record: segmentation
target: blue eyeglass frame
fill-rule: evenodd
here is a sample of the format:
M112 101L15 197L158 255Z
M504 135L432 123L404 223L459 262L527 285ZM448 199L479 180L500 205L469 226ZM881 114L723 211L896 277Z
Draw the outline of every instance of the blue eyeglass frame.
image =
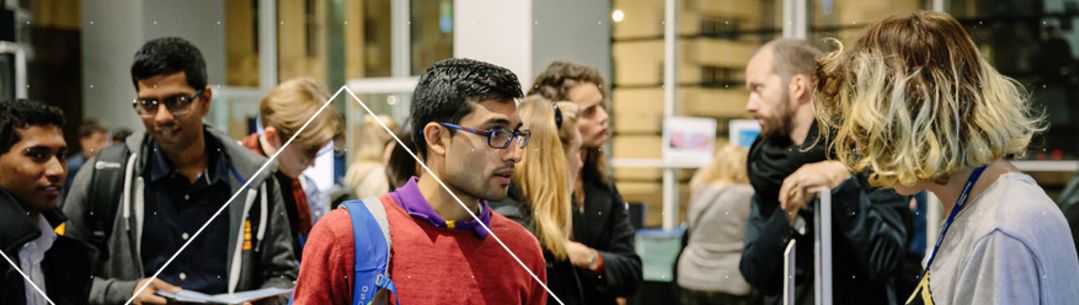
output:
M464 131L486 137L488 146L497 149L504 149L509 148L512 142L516 139L524 139L519 141L519 147L523 149L527 146L530 139L531 133L529 130L513 130L513 131L501 128L497 128L484 130L466 127L450 123L440 122L440 125L451 129ZM495 135L501 131L511 132L511 139L502 146L497 146L492 142Z

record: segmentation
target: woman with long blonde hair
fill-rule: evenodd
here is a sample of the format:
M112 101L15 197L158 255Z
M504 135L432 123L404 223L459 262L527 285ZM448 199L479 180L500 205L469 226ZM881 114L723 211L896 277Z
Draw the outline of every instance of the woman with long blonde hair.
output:
M528 146L515 170L507 201L492 204L496 211L522 224L536 236L543 248L548 265L547 277L550 288L561 299L569 304L581 297L577 275L569 260L569 251L573 229L572 199L573 185L582 166L581 153L582 140L577 127L578 107L572 102L553 102L542 97L534 95L525 98L517 109L524 125L522 129L529 129L533 133Z
M581 136L583 165L575 181L573 218L574 222L574 240L566 245L570 262L588 278L581 286L583 297L581 302L585 304L605 305L622 303L626 297L635 295L643 279L643 270L640 258L635 251L635 230L630 224L626 204L613 181L608 178L609 172L602 149L608 142L609 115L605 101L609 97L604 78L597 68L572 62L554 61L536 77L528 95L538 95L553 101L567 101L576 104L579 111L577 126Z
M923 277L907 304L1074 304L1079 298L1079 263L1067 224L1060 210L1031 177L1019 171L1007 158L1024 154L1033 135L1045 129L1040 117L1031 108L1029 96L1016 81L1001 75L983 58L964 27L948 14L924 11L890 16L870 26L853 46L832 53L820 60L817 81L816 112L822 127L834 133L831 143L835 157L853 171L870 170L872 183L892 188L907 196L927 189L939 198L947 216Z

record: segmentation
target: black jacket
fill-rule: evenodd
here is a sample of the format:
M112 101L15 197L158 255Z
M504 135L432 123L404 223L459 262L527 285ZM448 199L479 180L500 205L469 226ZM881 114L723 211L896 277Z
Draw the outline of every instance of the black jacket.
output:
M872 188L867 182L865 175L856 175L833 190L833 304L896 304L898 299L906 296L897 296L894 285L894 277L898 265L906 253L906 247L909 238L906 224L911 216L908 206L909 198L899 195L890 189ZM800 213L806 221L806 235L800 235L790 226L786 217L777 207L766 207L754 196L748 223L740 269L746 280L764 295L766 304L779 304L782 293L783 253L787 242L792 238L797 239L796 258L796 304L813 304L814 226L812 212L804 210Z
M576 268L568 261L556 261L548 251L544 250L547 267L547 283L552 292L566 305L583 304L593 304L600 305L615 304L615 298L633 296L640 284L643 278L641 261L635 250L634 242L635 232L629 222L625 204L616 189L601 182L585 180L585 208L583 213L575 208L573 215L573 240L597 250L602 258L604 267L601 275L594 275L589 271ZM534 233L530 210L519 189L515 184L511 184L509 198L504 201L491 204L495 211L520 223ZM548 298L548 304L559 304L552 298Z
M44 289L49 298L56 304L87 304L91 281L91 266L93 266L95 252L90 246L70 238L59 236L46 253L42 263L45 285ZM26 211L10 193L0 189L0 248L15 264L19 264L19 249L25 244L38 238L41 234L37 224L28 217ZM25 280L7 261L0 261L0 304L26 304L26 290L30 289ZM54 227L64 222L65 218L58 208L42 214Z

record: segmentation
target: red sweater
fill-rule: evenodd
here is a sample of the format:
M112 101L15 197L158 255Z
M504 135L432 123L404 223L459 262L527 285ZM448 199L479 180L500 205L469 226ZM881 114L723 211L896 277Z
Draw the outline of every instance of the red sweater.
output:
M485 304L492 305L519 304L546 305L546 291L490 236L481 240L471 231L438 228L426 222L413 220L388 194L380 198L386 208L392 242L390 276L395 283L401 305L428 304ZM329 213L315 225L306 244L294 293L294 304L352 304L354 244L351 220L347 211L338 209ZM538 241L523 227L499 214L493 212L489 227L541 280L546 281L545 264Z

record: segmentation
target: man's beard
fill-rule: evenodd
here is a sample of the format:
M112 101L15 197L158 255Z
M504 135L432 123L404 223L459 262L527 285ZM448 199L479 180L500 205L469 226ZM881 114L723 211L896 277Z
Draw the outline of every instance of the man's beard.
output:
M788 137L790 133L790 128L793 115L789 105L784 101L776 112L776 116L764 118L764 121L761 127L761 135L770 138L779 138Z

